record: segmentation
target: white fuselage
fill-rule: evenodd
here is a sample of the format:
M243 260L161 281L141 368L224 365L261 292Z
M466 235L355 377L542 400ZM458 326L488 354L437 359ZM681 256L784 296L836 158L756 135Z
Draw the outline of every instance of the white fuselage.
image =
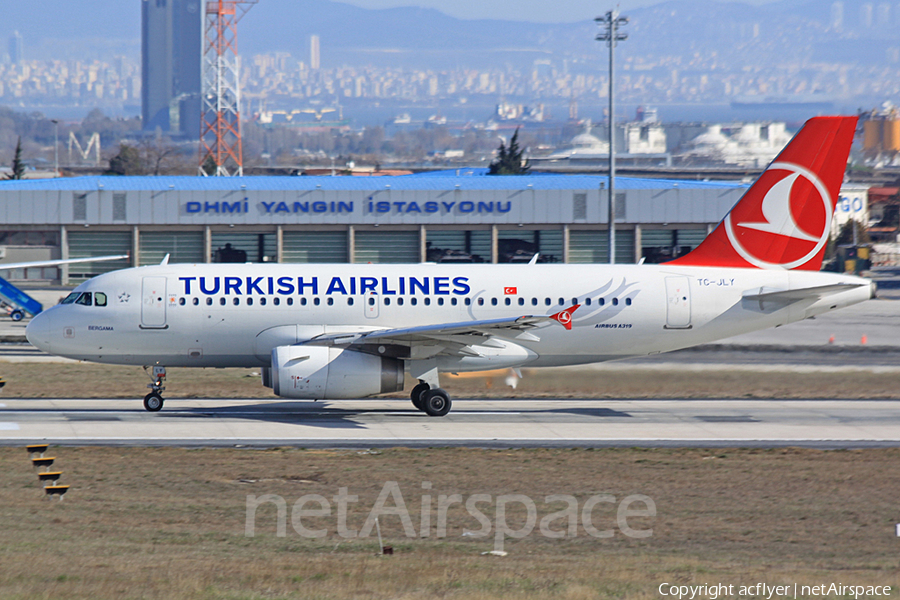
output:
M504 348L505 335L499 332L500 346L476 356L437 356L440 371L474 371L504 367L582 364L671 351L756 330L787 324L869 299L874 291L868 281L856 277L821 272L652 265L452 265L426 264L378 265L224 264L174 264L127 269L98 276L75 289L105 295L106 306L67 304L55 306L37 316L28 327L28 339L39 348L57 355L103 363L184 367L268 367L274 347L301 343L317 335L535 315L551 315L578 303L571 331L555 323L534 330L534 339L516 339ZM854 284L852 289L798 300L762 302L745 297L753 294L811 288L836 284ZM428 357L428 345L412 348L404 360Z

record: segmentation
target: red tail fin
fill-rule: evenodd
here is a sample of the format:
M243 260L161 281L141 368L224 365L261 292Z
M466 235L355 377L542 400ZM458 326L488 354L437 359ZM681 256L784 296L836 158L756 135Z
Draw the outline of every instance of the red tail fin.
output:
M820 268L857 123L857 117L817 117L809 120L709 236L692 252L667 264L702 266L816 270Z

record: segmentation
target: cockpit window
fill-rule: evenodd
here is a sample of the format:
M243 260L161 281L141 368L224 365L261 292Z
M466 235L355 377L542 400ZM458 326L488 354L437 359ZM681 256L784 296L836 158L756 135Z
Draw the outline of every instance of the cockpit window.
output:
M83 292L77 300L76 303L81 305L90 306L92 305L92 292Z
M59 304L69 304L74 303L76 299L80 296L81 292L72 292L66 296Z
M101 292L94 293L94 305L99 307L103 307L107 306L107 298L106 294Z

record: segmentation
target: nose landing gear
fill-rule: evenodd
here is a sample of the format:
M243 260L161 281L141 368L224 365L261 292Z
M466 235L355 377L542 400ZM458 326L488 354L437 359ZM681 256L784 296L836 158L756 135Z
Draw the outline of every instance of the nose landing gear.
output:
M162 393L165 389L164 383L166 376L166 367L154 366L152 378L153 382L146 386L152 390L144 398L143 403L145 410L152 412L158 412L163 408L164 400ZM148 368L145 365L145 372Z

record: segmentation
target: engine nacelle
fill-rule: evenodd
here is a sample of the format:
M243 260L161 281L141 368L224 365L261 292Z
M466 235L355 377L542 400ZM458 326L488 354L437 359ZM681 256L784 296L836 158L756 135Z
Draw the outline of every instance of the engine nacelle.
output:
M275 347L272 351L271 370L271 381L274 393L280 397L302 399L340 399L357 398L403 390L404 383L404 366L401 360L330 347L297 345Z

